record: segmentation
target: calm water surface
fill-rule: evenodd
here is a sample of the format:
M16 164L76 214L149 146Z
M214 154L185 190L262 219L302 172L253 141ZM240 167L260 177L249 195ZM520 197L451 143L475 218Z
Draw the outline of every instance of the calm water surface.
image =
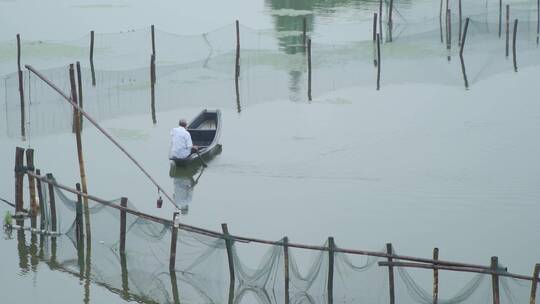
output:
M108 102L101 111L115 110L115 115L100 121L151 173L171 194L180 183L169 176L168 133L181 117L192 118L204 107L221 108L223 116L222 153L212 160L207 169L185 176L186 180L198 179L190 196L189 213L181 218L187 223L215 230L224 222L234 234L277 240L286 235L294 242L321 244L332 235L341 247L380 250L386 242L392 242L399 253L429 257L433 247L439 247L445 259L484 264L495 254L513 272L530 273L535 262L540 262L539 230L540 166L536 159L540 152L537 136L540 130L540 107L536 101L536 84L540 69L532 66L482 79L469 91L457 86L415 83L388 85L381 91L363 87L342 88L314 96L312 103L294 99L304 87L294 85L294 78L304 82L303 74L296 77L293 68L287 76L287 95L277 100L254 101L245 93L242 111L238 114L233 95L210 94L215 100L202 103L197 99L182 103L166 101L167 105L156 112L158 123L152 124L149 114L129 104ZM235 19L252 28L271 29L276 33L298 30L302 22L297 16L306 16L314 35L323 41L348 40L339 34L363 29L357 39L370 39L372 13L377 4L369 1L267 1L212 1L182 2L115 1L111 2L65 1L57 3L10 1L0 1L0 40L10 40L19 32L27 39L66 40L78 38L89 31L108 32L145 27L151 24L174 33L198 34L220 28ZM120 296L98 284L85 285L84 281L35 261L30 250L19 247L21 236L15 232L0 239L0 284L5 302L76 302L113 303L122 301ZM41 134L37 122L24 143L17 136L16 124L7 121L18 119L17 111L0 110L0 197L13 201L13 155L16 146L33 147L36 151L36 162L43 171L52 172L60 182L71 185L79 179L74 135L69 132L69 107L64 116L52 119L60 126ZM170 219L174 210L166 203L162 209L155 209L156 190L133 165L94 128L86 122L83 137L89 192L104 198L129 197L139 210ZM437 5L427 1L399 1L399 7L405 12L416 10L419 16L429 16L437 12ZM276 39L281 53L293 56L298 52L294 38ZM254 249L245 262L255 264L263 250ZM11 209L1 204L1 213ZM11 67L0 74L13 73ZM273 90L271 81L265 90Z

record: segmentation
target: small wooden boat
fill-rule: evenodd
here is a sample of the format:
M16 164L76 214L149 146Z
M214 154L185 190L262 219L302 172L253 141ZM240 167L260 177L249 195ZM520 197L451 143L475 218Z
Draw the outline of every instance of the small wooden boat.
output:
M207 110L205 109L197 116L191 122L187 127L187 130L191 136L193 145L198 147L200 153L193 153L189 156L185 158L175 158L171 159L176 166L187 166L191 164L202 164L200 157L204 160L208 160L220 152L221 152L221 145L218 144L221 128L221 115L220 110Z

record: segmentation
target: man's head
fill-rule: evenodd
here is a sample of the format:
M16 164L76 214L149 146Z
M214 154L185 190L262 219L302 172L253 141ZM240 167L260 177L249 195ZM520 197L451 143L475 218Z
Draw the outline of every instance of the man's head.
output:
M186 128L187 126L187 121L184 119L180 119L179 124L179 126Z

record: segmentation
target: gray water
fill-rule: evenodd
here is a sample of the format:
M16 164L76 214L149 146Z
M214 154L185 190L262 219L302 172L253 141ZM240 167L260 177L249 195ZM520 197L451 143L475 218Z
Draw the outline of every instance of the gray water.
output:
M540 258L537 232L539 228L540 166L536 159L539 154L540 109L536 85L540 69L534 65L522 67L517 74L510 70L479 79L469 91L454 85L412 82L391 84L378 91L371 87L350 85L315 94L312 102L294 97L304 94L305 85L294 86L287 75L284 97L273 99L250 100L251 96L261 97L242 88L242 112L237 112L232 81L217 85L231 88L230 95L222 96L217 90L212 101L165 102L167 107L158 105L157 124L152 124L149 113L122 103L105 103L102 110L113 109L116 113L99 122L170 192L174 193L174 181L169 175L170 164L167 157L169 131L181 117L192 118L204 107L221 108L223 116L222 151L201 174L183 222L215 230L226 222L233 234L276 240L286 235L294 242L322 245L328 236L333 236L341 247L378 250L390 241L401 254L429 257L434 247L440 247L440 258L486 265L494 254L512 272L529 274ZM298 17L307 15L314 35L322 41L343 40L343 29L362 30L355 39L371 39L371 17L377 3L366 1L212 1L154 3L146 1L89 2L85 1L56 3L0 1L0 40L10 40L19 31L25 39L66 41L85 35L90 29L107 32L146 27L150 24L173 33L194 34L211 31L238 19L249 27L280 32L298 29ZM2 302L80 302L109 303L122 302L122 298L98 284L87 286L79 279L26 258L18 246L17 233L0 239L0 290L4 291ZM13 201L13 160L16 145L36 149L36 164L65 184L73 185L79 180L75 140L69 129L69 110L67 106L66 116L52 119L60 125L40 134L37 122L30 121L30 136L23 143L7 120L18 120L17 111L0 110L0 125L0 197ZM137 168L86 121L83 138L89 192L104 198L129 197L140 211L168 218L172 217L173 208L167 202L162 209L155 208L156 190ZM404 1L397 3L402 11L425 16L437 14L438 4L427 1ZM3 56L1 75L13 72L15 64L12 53ZM279 53L294 55L296 51L278 38ZM247 260L256 263L258 251ZM0 204L1 213L12 209ZM355 78L348 72L342 78ZM338 72L346 67L333 66ZM272 91L272 82L265 89Z

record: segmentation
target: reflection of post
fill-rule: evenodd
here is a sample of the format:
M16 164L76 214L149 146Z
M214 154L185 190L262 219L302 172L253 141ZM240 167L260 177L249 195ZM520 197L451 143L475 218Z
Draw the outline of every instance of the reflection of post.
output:
M458 0L458 5L459 23L458 40L458 46L462 45L461 44L462 32L462 5L461 0Z
M439 281L438 270L437 268L433 268L433 304L437 304L438 302L438 285ZM433 251L433 260L436 261L438 260L439 253L439 249L438 248L434 248Z
M225 240L228 259L229 270L230 276L229 295L228 302L230 304L232 304L234 300L235 280L234 264L232 248L232 240L230 237L228 230L227 224L223 223L222 225L222 229ZM309 39L308 42L309 44Z
M469 86L468 79L466 74L466 70L463 56L463 52L466 40L469 22L470 18L466 18L464 30L462 39L461 43L460 52L460 58L463 76L464 78L465 86L466 90Z
M126 231L126 211L122 209L120 212L120 246L119 250L121 254L125 254ZM126 208L127 208L127 203L128 199L126 197L122 197L120 203L121 207Z
M54 186L52 183L53 179L53 175L49 172L46 176L49 182L48 185L49 199L50 203L51 221L51 231L56 233L57 231L57 223L56 212L55 199Z
M493 304L498 304L500 303L499 284L499 277L496 273L498 270L498 257L495 256L491 258L491 263L492 279L492 284L493 300Z
M84 244L83 241L83 223L82 198L80 194L77 194L76 213L76 230L77 242L78 246ZM76 190L80 192L81 190L81 185L78 183L76 183Z
M376 37L377 43L377 83L377 90L380 90L380 83L381 65L381 57L380 42L381 44L380 34L377 34L377 39Z
M15 164L15 169L14 167L15 175L15 214L19 213L23 211L23 189L24 175L23 171L24 161L24 155L25 149L20 147L16 147ZM20 225L18 220L16 224ZM22 220L20 223L24 223Z
M21 136L24 142L26 133L25 130L25 111L24 92L23 77L23 73L21 69L21 49L20 34L16 34L17 42L17 57L18 73L19 87L20 101L21 123Z
M27 270L28 268L28 255L25 236L25 231L21 229L17 231L17 245L19 260L19 266L21 270Z
M501 38L502 34L502 0L499 0L499 20L498 33L498 37Z
M178 288L176 273L173 269L170 273L171 286L173 297L174 304L180 304L180 299L179 295Z
M306 17L303 17L303 33L302 37L303 43L303 45L304 49L306 45L307 33L306 35L307 31L307 22Z
M283 240L284 260L284 268L285 288L285 304L289 304L290 299L289 292L289 252L288 241L288 237L284 237Z
M377 27L377 20L378 14L376 13L374 13L373 22L373 32L372 36L373 44L373 49L374 65L377 66L376 51L376 45Z
M451 45L452 35L451 26L452 28L451 19L451 10L449 9L448 8L446 16L447 18L447 40L446 38L447 46L447 60L450 61L451 59Z
M329 236L328 241L328 260L329 262L327 288L328 295L328 299L327 303L332 304L333 302L333 286L334 264L334 253L335 247L334 238Z
M307 40L308 58L308 100L310 101L312 100L311 91L312 73L311 68L312 70L311 61L311 39L309 39Z
M388 18L388 27L389 33L388 31L389 37L388 35L389 42L392 42L393 38L392 34L393 28L393 0L390 0Z
M92 86L96 87L96 80L94 66L93 58L94 50L94 33L93 29L90 33L90 62L91 72L92 82Z
M440 11L439 15L440 31L440 37L441 43L444 43L443 39L443 35L442 18L443 4L443 0L440 0Z
M394 258L388 257L388 261L389 265L388 267L389 279L389 290L390 304L394 304L395 302L394 278L393 266L391 266L393 259ZM386 244L387 254L392 255L393 255L393 251L391 242Z
M176 224L177 222L177 218L180 214L178 212L174 212L173 217L173 223L171 237L170 257L169 266L169 270L174 272L175 268L176 251L177 247L177 240L178 228Z
M513 36L513 42L512 46L513 50L513 63L515 72L519 71L518 70L517 63L516 44L517 32L518 23L518 19L515 19L514 23Z
M28 174L29 195L30 199L30 204L31 224L31 228L36 229L36 218L38 210L37 201L36 202L35 180L32 175ZM26 162L28 171L34 172L34 149L26 149Z
M45 208L46 208L44 200L42 185L42 181L38 179L36 184L37 188L37 195L39 203L40 215L40 230L42 230L42 231L46 228L45 225L45 219L46 213ZM36 171L36 175L41 176L41 172L38 168Z
M38 249L37 238L37 234L33 233L31 233L30 238L31 236L30 245L28 251L30 258L30 264L33 271L35 272L37 271L37 267L39 263Z
M124 252L120 252L121 275L122 279L122 297L126 300L130 299L129 298L129 280L126 256Z

